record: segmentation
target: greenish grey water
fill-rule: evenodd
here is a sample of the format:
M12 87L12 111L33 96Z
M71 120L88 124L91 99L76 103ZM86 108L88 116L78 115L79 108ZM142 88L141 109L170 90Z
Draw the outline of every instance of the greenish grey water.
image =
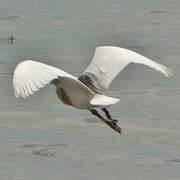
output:
M132 180L137 179L180 180L180 117L179 113L180 101L180 65L179 61L180 53L180 0L133 0L85 0L68 1L56 0L33 0L25 1L21 0L5 1L0 0L0 11L0 103L0 180L7 180L58 179L78 180L103 179L121 179ZM119 119L123 128L123 135L121 136L114 132L86 111L81 111L62 105L57 99L52 86L48 86L26 99L16 99L13 94L12 85L13 71L18 62L27 59L33 59L59 67L77 76L84 70L91 60L96 46L112 45L125 47L145 55L173 69L173 76L166 78L154 71L143 66L131 65L127 68L116 78L107 94L121 99L120 103L111 108L112 114ZM6 39L12 35L16 36L16 43L11 46Z

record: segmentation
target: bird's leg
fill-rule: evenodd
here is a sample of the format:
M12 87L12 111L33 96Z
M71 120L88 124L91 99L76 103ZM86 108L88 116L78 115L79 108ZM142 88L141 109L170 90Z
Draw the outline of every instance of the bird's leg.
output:
M102 121L113 129L121 134L121 128L118 126L117 121L112 120L110 119L106 119L99 114L97 110L93 109L91 109L91 113L101 119Z
M119 122L115 119L113 119L109 112L106 108L102 108L102 110L105 114L108 119L114 121L115 122Z

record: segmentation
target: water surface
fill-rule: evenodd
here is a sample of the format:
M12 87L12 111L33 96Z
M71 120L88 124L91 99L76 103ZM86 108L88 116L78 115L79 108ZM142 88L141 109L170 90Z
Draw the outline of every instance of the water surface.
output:
M100 180L119 179L132 180L136 179L157 180L180 180L180 117L179 113L180 101L180 65L179 61L180 53L180 0L174 0L170 1L166 0L125 0L78 0L74 1L52 0L31 0L27 1L19 0L1 0L0 11L0 103L0 179L5 180L29 180L38 179L47 180L51 179L86 180L96 179ZM53 87L48 86L27 99L16 99L13 94L12 85L13 70L20 61L27 59L31 59L59 67L68 72L78 76L88 66L96 47L103 45L112 45L125 47L145 55L173 69L173 76L167 78L156 72L143 66L135 65L128 66L115 80L106 94L112 96L120 98L122 102L111 108L113 116L119 120L123 129L123 135L121 136L107 127L88 112L66 107L56 99ZM12 35L16 37L16 41L13 45L8 43L8 38Z

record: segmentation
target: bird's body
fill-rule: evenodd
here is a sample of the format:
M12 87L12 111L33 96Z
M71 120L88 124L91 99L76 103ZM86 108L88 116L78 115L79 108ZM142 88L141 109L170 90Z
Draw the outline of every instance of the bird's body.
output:
M111 82L119 72L125 68L130 62L146 65L159 71L166 76L172 75L171 74L170 70L164 66L153 61L137 53L123 48L108 46L98 47L95 52L95 54L92 61L88 67L80 77L78 78L65 72L60 69L38 62L30 60L24 61L19 64L16 68L14 72L13 85L15 92L15 97L25 97L31 95L36 91L43 87L49 83L55 85L56 89L56 93L59 99L64 103L75 107L79 109L86 109L90 111L102 120L108 125L116 131L121 132L120 128L117 124L117 120L113 120L109 112L106 108L119 102L119 99L110 97L104 95L104 91L108 88ZM97 111L96 108L101 108L104 112L107 118L102 117Z
M60 100L64 103L68 105L70 105L80 109L89 109L90 107L90 100L93 98L94 94L91 90L87 88L81 83L76 80L69 78L64 77L62 78L57 79L59 80L55 80L56 82L55 84L52 80L52 82L56 87L56 93Z
M79 80L64 77L62 78L56 79L51 82L53 84L56 86L56 93L58 97L61 101L67 105L70 105L75 107L79 109L85 109L89 110L93 108L98 108L98 107L102 108L103 107L107 107L111 105L111 103L115 103L119 101L119 99L113 98L103 95L99 94L95 94L93 91L80 81ZM105 102L105 100L109 100L112 102ZM99 98L104 98L104 100L102 100ZM92 102L96 101L95 102L95 103ZM99 105L98 103L99 101Z

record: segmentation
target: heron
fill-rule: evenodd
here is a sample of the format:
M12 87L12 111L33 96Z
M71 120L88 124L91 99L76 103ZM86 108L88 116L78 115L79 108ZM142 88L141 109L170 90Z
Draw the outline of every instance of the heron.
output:
M20 62L15 69L13 79L13 87L16 97L21 97L25 98L31 95L49 83L55 86L55 91L59 99L65 104L80 109L87 110L97 117L114 130L121 134L121 128L117 120L113 118L109 111L109 107L119 102L121 100L118 98L110 97L105 95L104 93L108 88L113 80L128 64L133 63L142 64L150 67L160 72L168 77L172 74L171 70L165 66L153 61L150 59L138 53L124 48L112 46L102 46L96 48L92 61L82 74L78 78L58 68L39 62L31 60L28 60ZM102 113L98 113L101 109Z

